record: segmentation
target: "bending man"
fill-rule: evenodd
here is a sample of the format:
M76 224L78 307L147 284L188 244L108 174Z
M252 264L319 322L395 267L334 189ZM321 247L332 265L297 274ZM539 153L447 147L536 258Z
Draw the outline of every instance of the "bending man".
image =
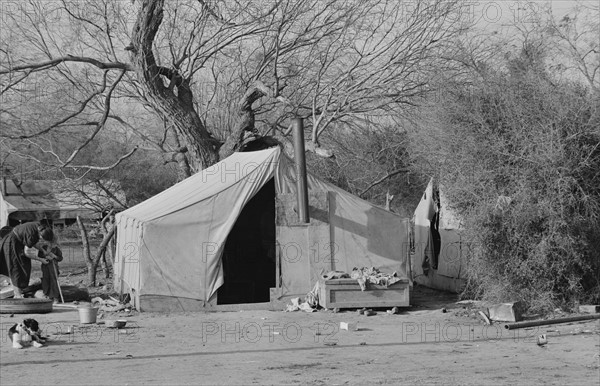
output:
M9 272L0 272L10 277L14 291L14 297L19 298L23 297L23 292L29 285L31 270L31 260L36 260L45 264L49 261L43 257L38 257L37 254L25 254L25 247L32 248L39 247L40 238L47 241L52 241L54 237L51 229L38 223L32 222L16 226L12 231L2 239L0 246L0 258L6 262L6 265L0 264ZM42 250L41 246L38 250Z

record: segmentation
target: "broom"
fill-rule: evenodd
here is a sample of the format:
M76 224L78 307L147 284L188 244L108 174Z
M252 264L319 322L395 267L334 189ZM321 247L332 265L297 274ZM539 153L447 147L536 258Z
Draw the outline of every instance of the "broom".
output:
M52 261L52 265L54 269L56 280L56 281L61 299L61 302L65 304L64 299L60 285L58 277L58 272L56 266L56 262L54 261Z

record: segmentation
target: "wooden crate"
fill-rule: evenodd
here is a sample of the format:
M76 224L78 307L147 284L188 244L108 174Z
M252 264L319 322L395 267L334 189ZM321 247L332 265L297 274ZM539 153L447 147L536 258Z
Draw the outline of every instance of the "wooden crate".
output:
M395 307L393 306L408 307L410 304L410 288L408 280L398 282L388 286L368 284L366 290L362 291L356 279L347 279L341 279L321 280L320 285L319 303L322 307L329 308L356 308Z

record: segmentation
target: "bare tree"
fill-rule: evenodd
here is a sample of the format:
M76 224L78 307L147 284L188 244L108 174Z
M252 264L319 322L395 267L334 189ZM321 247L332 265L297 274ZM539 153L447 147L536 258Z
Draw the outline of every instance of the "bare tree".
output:
M579 4L570 12L558 20L550 14L546 19L546 24L549 31L557 41L557 50L561 57L566 59L565 67L572 68L577 73L581 75L590 88L596 93L600 93L600 43L598 37L600 30L600 9L598 4L588 4Z
M370 0L355 4L339 0L277 0L270 2L251 1L246 4L236 2L140 0L131 3L111 0L71 2L30 0L16 9L7 9L6 19L11 28L4 28L0 70L2 96L11 102L2 109L2 136L30 147L27 151L9 145L12 151L44 164L81 171L109 169L131 156L137 147L132 146L112 163L101 165L76 163L83 150L94 140L122 129L130 133L136 127L139 146L146 144L167 154L165 159L177 162L184 177L278 130L285 137L288 116L299 114L308 117L311 132L309 149L318 149L320 137L332 123L348 121L360 115L387 114L411 105L412 99L426 92L431 69L445 43L462 30L464 25L448 16L460 6L459 1L419 0L406 7L396 1ZM37 83L67 86L69 91L48 108L34 102L25 106L18 102L31 93L28 87ZM164 128L147 133L142 122L133 122L131 111L164 119ZM214 116L234 116L224 121L210 121ZM66 134L71 136L72 142L61 140ZM265 130L257 128L256 121L263 123ZM33 156L33 147L43 156ZM223 110L222 97L228 101ZM62 145L56 150L56 138Z

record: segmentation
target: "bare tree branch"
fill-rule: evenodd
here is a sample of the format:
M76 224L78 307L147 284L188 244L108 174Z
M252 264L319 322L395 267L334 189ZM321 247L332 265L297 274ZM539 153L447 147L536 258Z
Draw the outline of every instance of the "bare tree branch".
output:
M361 197L365 195L369 190L385 181L391 177L401 173L405 173L410 172L410 169L406 168L400 168L386 174L386 175L375 181L365 188L360 194Z
M91 64L103 70L113 69L117 69L125 71L132 71L131 65L125 63L115 62L102 62L92 58L68 55L63 57L53 59L43 62L27 64L12 67L5 70L0 70L0 75L23 71L37 71L46 70L50 68L66 62L75 62Z

